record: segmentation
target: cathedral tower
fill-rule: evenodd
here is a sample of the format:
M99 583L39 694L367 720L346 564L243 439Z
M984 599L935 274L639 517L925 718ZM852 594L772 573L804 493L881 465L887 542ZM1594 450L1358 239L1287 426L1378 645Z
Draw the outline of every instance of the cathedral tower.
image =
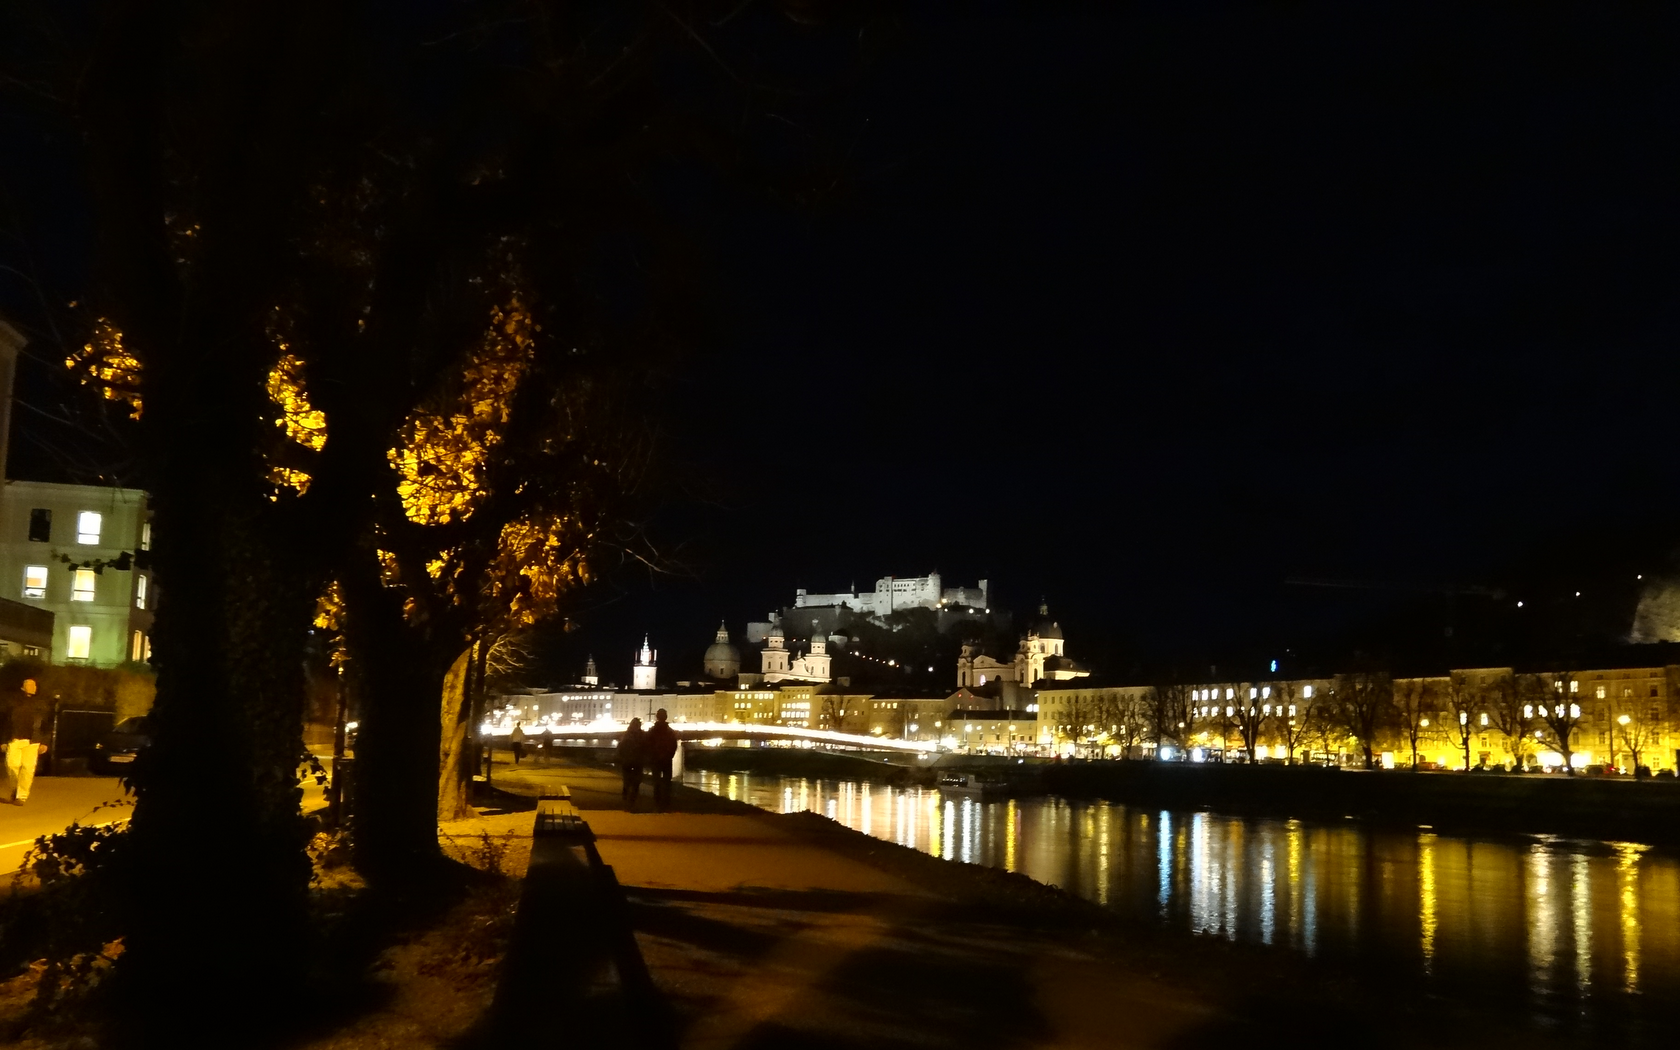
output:
M650 649L648 638L644 635L644 644L638 653L632 669L632 688L638 690L651 690L656 688L657 664L657 652Z

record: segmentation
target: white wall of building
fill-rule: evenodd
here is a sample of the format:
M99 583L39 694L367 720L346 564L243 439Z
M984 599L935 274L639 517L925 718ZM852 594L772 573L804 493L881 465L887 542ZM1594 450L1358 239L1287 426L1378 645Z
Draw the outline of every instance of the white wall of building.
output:
M0 487L0 595L47 609L55 614L52 652L40 654L52 662L110 666L148 656L153 612L158 589L149 569L117 569L114 564L120 556L150 549L147 496L140 490L6 480ZM105 562L101 569L75 569L71 563Z

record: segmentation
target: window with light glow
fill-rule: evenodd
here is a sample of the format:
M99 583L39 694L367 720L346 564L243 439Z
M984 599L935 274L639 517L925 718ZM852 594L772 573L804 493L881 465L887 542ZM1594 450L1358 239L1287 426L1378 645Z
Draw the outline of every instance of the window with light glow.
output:
M91 625L71 625L68 629L68 642L67 655L69 659L88 659L91 648Z
M77 569L74 573L73 588L71 596L72 601L91 602L95 600L96 580L96 575L92 569Z
M83 511L78 515L77 524L77 543L85 545L99 545L102 527L102 516L99 512Z
M142 524L139 546L140 550L150 550L151 545L152 525L149 521Z
M1303 687L1302 693L1303 698L1310 699L1313 695L1313 686L1307 685Z
M144 632L139 631L134 631L132 635L131 654L131 660L138 662L145 659L146 648Z
M23 588L23 597L40 599L45 597L48 571L47 567L42 565L30 565L25 567L25 578Z
M135 607L140 610L146 610L147 586L147 578L144 574L136 576L135 595Z

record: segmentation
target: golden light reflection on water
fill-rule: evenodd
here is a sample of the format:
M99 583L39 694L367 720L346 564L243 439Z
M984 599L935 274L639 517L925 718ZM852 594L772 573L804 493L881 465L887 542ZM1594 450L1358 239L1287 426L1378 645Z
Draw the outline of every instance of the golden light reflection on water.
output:
M1207 812L1179 813L1048 798L985 802L928 789L694 771L689 784L775 811L815 810L851 828L943 857L1018 871L1125 912L1151 915L1168 925L1234 940L1276 944L1316 957L1384 960L1443 982L1528 991L1531 1004L1564 1003L1632 992L1653 1003L1680 994L1680 858L1634 844L1581 842L1542 838L1467 839L1433 833L1372 830L1354 822L1327 824L1235 818Z
M1418 860L1419 868L1419 907L1422 956L1426 972L1432 972L1435 952L1435 942L1438 922L1437 911L1435 856L1436 838L1434 834L1425 833L1419 836Z
M1623 990L1630 992L1635 991L1639 983L1640 949L1640 920L1638 870L1640 855L1650 847L1629 843L1614 843L1617 854L1618 916L1622 940Z

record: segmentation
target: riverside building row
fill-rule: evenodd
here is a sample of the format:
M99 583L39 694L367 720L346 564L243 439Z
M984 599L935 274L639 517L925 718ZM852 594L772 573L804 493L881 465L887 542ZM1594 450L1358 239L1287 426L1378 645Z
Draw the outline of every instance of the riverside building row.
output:
M806 652L791 652L778 623L765 636L759 672L744 672L742 654L721 624L703 659L703 679L659 689L657 654L646 639L632 661L629 691L602 686L592 658L579 687L504 695L496 718L535 729L648 720L662 707L674 723L729 723L822 731L931 744L945 750L1016 756L1363 764L1367 747L1381 766L1434 769L1559 768L1672 771L1680 767L1680 654L1672 644L1633 645L1619 651L1621 665L1584 670L1498 667L1454 668L1437 675L1342 674L1310 678L1258 677L1139 685L1104 685L1066 654L1064 632L1043 605L1008 660L993 659L966 642L956 663L957 690L944 695L891 695L852 689L848 678L831 676L826 637L814 627Z
M1365 741L1355 727L1366 726L1374 759L1383 766L1431 769L1592 768L1673 771L1680 763L1680 663L1639 662L1637 646L1628 665L1582 670L1528 672L1509 667L1462 668L1433 676L1340 675L1307 679L1235 679L1166 685L1113 685L1044 679L1025 689L1007 679L986 690L966 685L945 696L897 696L855 691L833 682L739 680L731 685L683 683L676 688L621 689L600 686L592 662L583 686L501 696L497 720L537 730L651 718L662 707L674 723L729 723L833 731L859 736L924 742L957 752L1017 756L1354 764L1363 762ZM645 645L635 664L637 685L654 683Z

